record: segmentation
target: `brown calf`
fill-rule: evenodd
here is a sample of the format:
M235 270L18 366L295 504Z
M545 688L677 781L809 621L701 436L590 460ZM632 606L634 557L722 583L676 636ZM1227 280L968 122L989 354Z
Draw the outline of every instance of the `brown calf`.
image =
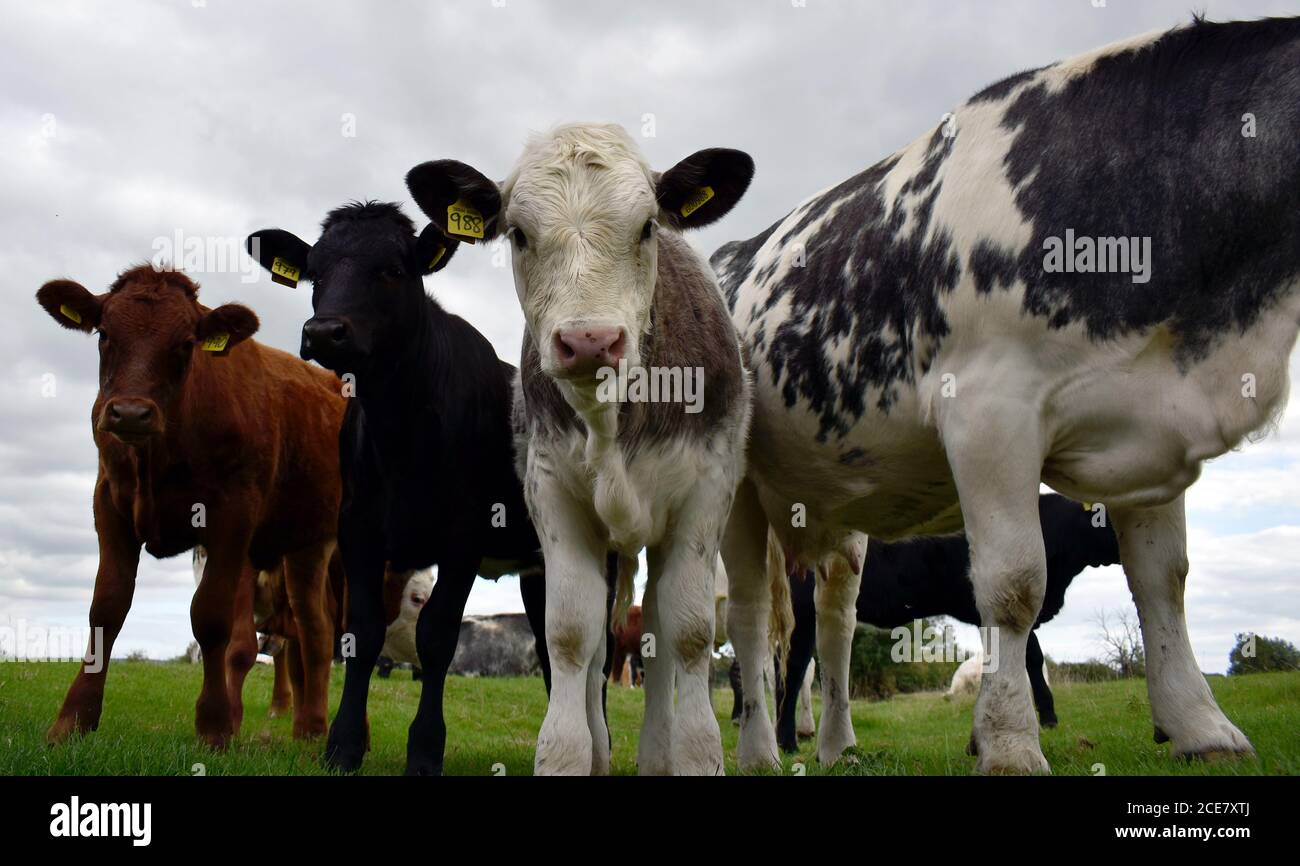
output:
M643 673L643 664L641 654L641 645L643 625L641 606L633 605L628 608L625 622L613 624L611 628L614 642L612 663L610 673L610 681L617 685L622 685L625 664L628 668L628 685L636 686L641 684Z
M239 725L227 687L227 652L234 624L242 635L252 616L235 618L236 596L252 590L253 572L284 566L288 599L302 635L300 656L305 673L305 699L294 711L295 737L324 734L332 632L323 603L327 566L334 548L340 498L337 444L344 404L336 376L248 338L259 328L253 311L234 303L211 310L197 303L197 285L181 273L137 266L121 274L106 293L96 295L71 280L52 280L37 291L38 302L65 328L99 333L100 389L90 416L100 459L93 506L101 556L89 618L91 629L102 629L102 665L81 668L47 737L52 741L98 728L108 659L131 604L141 547L158 558L177 555L203 543L210 557L190 608L193 632L203 654L204 680L196 708L197 736L214 747L225 747Z

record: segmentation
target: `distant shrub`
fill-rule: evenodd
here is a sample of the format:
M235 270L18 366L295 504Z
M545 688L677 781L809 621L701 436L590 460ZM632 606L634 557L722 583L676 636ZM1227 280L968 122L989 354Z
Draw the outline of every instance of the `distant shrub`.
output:
M960 662L915 660L898 662L893 658L896 641L889 630L859 624L854 634L850 662L850 689L852 697L874 700L885 700L896 694L946 689ZM941 621L925 620L922 627L942 628Z
M1229 655L1229 675L1300 670L1300 650L1293 644L1283 639L1242 633L1236 635L1236 642Z
M1095 659L1082 662L1063 662L1059 663L1048 660L1048 676L1053 683L1087 683L1109 681L1119 678L1118 672L1105 662Z

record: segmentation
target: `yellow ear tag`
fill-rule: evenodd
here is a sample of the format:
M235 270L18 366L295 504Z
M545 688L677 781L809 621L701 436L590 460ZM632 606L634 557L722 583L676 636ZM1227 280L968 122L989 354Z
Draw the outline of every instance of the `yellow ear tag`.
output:
M79 313L65 304L61 304L59 309L62 315L75 323L80 324L82 323L82 318Z
M684 203L680 211L682 217L688 217L714 197L715 193L712 187L706 186L698 188Z
M474 239L482 239L484 235L484 220L482 214L462 199L458 200L447 207L447 233Z
M441 245L427 266L427 271L432 271L444 257L446 253L446 247Z
M222 351L226 348L230 338L229 333L223 333L212 336L205 340L200 344L200 348L204 351L213 352L218 352Z
M1092 503L1088 503L1084 502L1086 503L1082 503L1083 510L1091 512L1092 508Z
M300 278L301 272L300 268L277 256L272 262L271 273L273 281L290 287L295 287Z

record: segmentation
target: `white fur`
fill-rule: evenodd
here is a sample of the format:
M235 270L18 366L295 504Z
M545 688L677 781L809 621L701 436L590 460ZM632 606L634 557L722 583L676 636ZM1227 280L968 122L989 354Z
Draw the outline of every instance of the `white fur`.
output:
M743 471L743 441L748 422L748 392L744 392L737 411L705 440L682 439L650 443L634 456L624 453L618 438L619 405L598 400L594 383L557 379L560 392L582 421L587 435L557 433L531 418L527 426L526 490L547 563L547 639L553 667L553 687L534 762L537 774L605 774L609 765L607 734L600 703L604 649L605 552L611 548L629 558L646 548L649 572L643 607L644 633L653 637L655 654L645 656L646 712L637 760L641 774L722 774L721 737L708 692L715 624L714 569L717 547L735 486ZM513 263L516 287L529 331L538 346L543 374L560 373L551 345L558 330L578 326L616 326L625 329L627 365L639 365L641 341L648 330L657 272L658 230L642 240L643 226L658 217L654 175L631 137L617 126L574 124L532 139L501 189L506 233L524 233L526 247L514 246ZM706 262L695 254L702 274L712 274Z

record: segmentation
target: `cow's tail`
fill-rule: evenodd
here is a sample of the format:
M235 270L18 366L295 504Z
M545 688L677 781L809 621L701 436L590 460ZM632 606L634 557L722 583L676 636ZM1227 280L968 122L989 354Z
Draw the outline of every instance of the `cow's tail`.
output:
M794 629L794 619L786 559L782 545L775 532L769 527L767 549L767 572L770 588L771 601L768 626L769 656L776 656L776 675L779 680L783 678L789 651L790 640Z
M626 626L629 610L634 600L635 578L639 568L639 557L618 553L617 558L617 574L615 580L615 595L611 615L611 623L614 628L620 629Z

